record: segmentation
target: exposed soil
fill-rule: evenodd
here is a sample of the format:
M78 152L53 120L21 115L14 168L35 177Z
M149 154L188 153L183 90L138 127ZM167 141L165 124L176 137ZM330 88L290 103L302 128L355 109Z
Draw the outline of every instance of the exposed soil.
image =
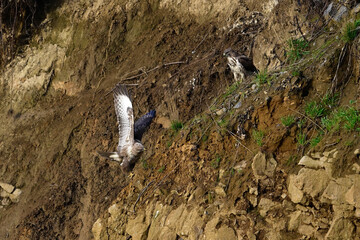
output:
M287 73L271 85L265 85L254 90L251 77L239 85L234 92L229 90L234 80L221 53L229 47L252 57L262 41L255 43L255 39L269 39L269 30L263 13L256 12L256 7L245 3L250 11L236 12L230 17L242 23L236 27L222 27L217 19L198 22L195 16L180 16L163 9L156 9L156 5L141 0L130 12L126 12L124 5L112 3L114 7L98 21L75 22L73 42L67 50L67 60L60 71L56 73L47 92L42 96L36 98L31 106L19 108L5 102L1 103L0 154L1 180L22 189L21 200L0 210L0 239L92 239L91 229L96 220L107 215L107 210L113 202L123 203L128 211L123 213L125 219L118 225L125 224L141 190L151 183L135 206L137 211L144 210L149 202L155 200L171 205L174 210L185 201L182 197L191 193L195 189L201 189L205 200L198 204L204 210L219 198L209 198L220 181L224 186L227 196L225 206L248 212L260 225L264 222L250 203L248 189L255 184L251 171L251 160L258 150L277 160L278 167L271 182L259 182L259 195L276 201L281 199L288 174L298 172L297 160L307 152L328 150L329 146L335 146L347 160L337 169L337 176L344 175L357 160L352 151L360 146L355 139L359 136L351 132L330 134L314 149L297 145L298 123L286 128L281 123L281 118L291 113L299 120L305 103L323 94L322 89L330 89L332 82L320 77L314 66L306 68L299 77ZM96 151L112 151L116 148L118 136L116 120L111 89L118 82L132 84L129 88L133 98L135 119L151 109L157 109L157 118L143 138L146 151L129 176L122 173L117 163L99 157ZM342 89L341 104L358 99L358 83L351 77L338 84L337 89ZM277 62L286 60L279 48L282 41L270 40L275 54L262 61L261 66L275 66ZM72 20L66 14L74 10L53 13L52 28L66 29L66 24ZM306 1L301 7L292 2L293 9L306 19L305 13L311 1ZM178 132L169 129L169 123L174 119L187 124ZM253 140L253 130L265 132L261 147ZM317 134L319 129L310 122L304 131L309 137ZM271 20L287 30L297 31L297 26L284 26L285 19L274 20L274 15ZM316 26L309 24L304 27L315 31L323 22L321 17ZM242 171L234 173L234 167L243 161L245 166ZM222 221L228 226L237 226L235 218ZM239 140L239 127L247 133L244 141ZM285 232L282 236L292 238L300 234ZM322 71L333 76L333 65ZM265 239L266 233L259 231L257 235L258 239ZM339 75L347 71L345 63L339 70ZM277 12L287 9L284 3L278 7ZM239 109L233 108L240 99L243 103ZM329 55L338 57L339 52L334 49ZM350 140L352 145L337 140L341 138ZM227 109L226 114L215 114L223 108ZM283 211L274 210L272 215L282 215ZM251 222L246 222L241 226L245 228ZM262 57L255 56L260 62Z

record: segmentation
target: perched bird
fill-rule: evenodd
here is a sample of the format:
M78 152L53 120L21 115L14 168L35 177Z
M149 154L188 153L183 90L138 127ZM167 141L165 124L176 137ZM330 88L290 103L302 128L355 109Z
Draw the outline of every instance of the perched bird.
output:
M126 172L130 171L132 167L140 157L143 151L144 151L144 147L141 142L142 136L148 127L151 123L156 114L156 110L152 110L137 120L135 124L134 123L133 108L128 91L124 85L117 84L113 90L114 96L114 102L115 110L117 118L119 134L119 141L116 152L97 152L102 156L115 161L121 162L121 166L122 170Z
M242 82L245 78L245 77L254 73L258 72L258 70L254 65L252 59L244 55L240 55L236 52L234 51L230 48L229 48L225 50L223 54L227 57L228 62L228 66L229 66L234 75L235 80L238 81Z

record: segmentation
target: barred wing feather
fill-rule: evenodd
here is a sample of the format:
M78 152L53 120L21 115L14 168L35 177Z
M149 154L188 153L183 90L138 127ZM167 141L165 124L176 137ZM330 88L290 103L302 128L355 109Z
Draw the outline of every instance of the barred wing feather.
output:
M129 147L133 145L134 141L134 124L133 109L129 94L125 86L117 84L113 90L114 96L114 103L118 124L119 135L118 152L120 153L125 147Z

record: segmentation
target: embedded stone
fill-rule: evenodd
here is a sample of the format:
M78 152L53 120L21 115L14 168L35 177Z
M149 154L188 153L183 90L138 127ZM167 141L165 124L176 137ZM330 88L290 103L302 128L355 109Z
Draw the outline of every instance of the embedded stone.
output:
M333 221L325 237L325 239L354 239L354 229L355 229L354 225L350 220L342 218L338 218L334 220Z
M274 158L266 159L265 154L258 152L253 159L252 164L252 168L254 175L256 179L263 179L267 177L273 177L277 164L276 160Z
M10 200L15 203L19 202L20 196L22 192L20 189L15 189L15 191L9 195Z
M354 152L354 155L358 155L356 156L360 155L360 149L356 149Z
M351 187L352 186L352 182L350 178L339 178L335 180L331 180L327 185L320 199L321 202L325 203L338 204L342 204L346 203L345 196L345 195Z
M290 215L290 219L288 225L288 229L289 231L293 231L297 229L299 227L301 218L300 217L302 212L298 210L299 211L292 212Z
M5 206L9 205L11 202L9 198L3 198L1 202L2 205Z
M10 195L10 193L6 192L8 191L2 190L0 192L0 197L5 198L5 197L9 197Z
M298 232L303 235L310 237L311 236L315 233L316 229L310 225L308 225L302 224L304 225L300 225L298 229Z
M101 238L101 233L103 228L102 224L102 220L100 218L93 224L92 231L94 238L94 240L100 240Z
M215 187L215 193L220 196L222 197L226 197L226 193L224 189L220 186L216 186L218 187Z
M307 156L303 156L300 160L298 164L298 165L302 165L307 167L310 168L318 169L323 167L323 163L320 159L320 161L314 160L311 158Z
M227 109L225 108L223 108L217 111L216 112L217 116L218 114L219 116L224 114L225 112L226 114Z
M268 211L275 208L277 205L281 205L267 198L261 198L259 202L258 207L260 210L259 212L262 217L265 217Z
M348 14L348 10L347 7L346 7L342 5L341 7L340 5L340 7L333 19L338 22L339 21L343 18Z
M317 152L311 154L312 158L319 159L321 158L321 153Z
M14 191L15 187L13 185L1 182L0 183L0 187L4 189L6 192L11 193Z
M296 183L297 179L297 176L295 175L290 175L289 178L289 183L288 188L289 196L292 202L297 203L301 202L304 196L304 193L298 187Z
M360 165L356 163L355 162L352 166L352 170L356 172L358 175L360 172Z

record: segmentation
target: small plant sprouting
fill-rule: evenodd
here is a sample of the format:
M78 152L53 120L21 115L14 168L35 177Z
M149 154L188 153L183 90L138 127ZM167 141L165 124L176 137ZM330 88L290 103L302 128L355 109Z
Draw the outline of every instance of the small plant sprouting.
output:
M349 107L346 109L341 109L339 112L340 118L344 123L344 128L347 130L355 130L359 131L360 129L360 127L358 126L360 122L360 115L358 110L357 110L353 107Z
M286 165L289 166L293 164L294 164L295 159L296 161L296 156L291 155L288 159Z
M316 136L318 137L313 138L310 140L310 144L311 148L314 148L316 145L317 147L317 145L321 140L322 139L321 135Z
M290 62L293 63L296 61L301 59L301 58L309 53L310 52L305 50L308 48L309 44L306 40L302 39L291 39L289 40L288 41L288 46L287 57Z
M291 73L292 76L297 77L301 75L301 71L297 70L293 70Z
M345 129L349 131L356 130L356 131L360 131L360 114L358 110L357 110L353 107L349 107L345 108L341 108L333 112L330 116L326 117L323 117L321 120L322 125L326 128L327 131L335 131L339 130L341 126Z
M358 19L353 22L348 23L344 29L343 32L343 40L347 43L352 42L356 37L360 31L359 29L360 25L360 19Z
M258 130L253 130L252 134L254 139L258 146L261 146L259 147L263 146L263 142L264 132L260 130L256 131Z
M315 102L317 101L312 101L308 103L307 103L305 107L305 114L312 118L317 118L322 116L325 115L326 111L326 108L320 103Z
M146 170L150 167L149 166L146 160L145 159L141 159L142 165L145 170Z
M288 116L286 116L281 118L281 123L284 125L282 126L289 127L295 122L295 120L294 116L290 115Z
M236 169L232 168L230 170L230 174L232 177L235 173L235 170Z
M212 160L211 165L212 167L216 169L217 168L218 168L220 164L221 158L219 155L216 155L216 158Z
M272 78L268 73L266 69L265 70L258 72L255 77L255 83L259 86L260 86L266 83L270 86Z
M175 120L171 122L171 129L176 132L177 132L181 129L183 128L183 123L177 120Z
M299 145L304 146L306 143L306 134L305 134L301 132L299 133L298 133L297 137L297 141Z
M158 171L160 173L161 173L165 170L165 166L163 166L159 168Z
M328 131L334 130L338 130L339 126L339 120L338 118L324 117L322 118L321 119L321 123L324 128Z
M224 120L226 119L221 119L223 120L218 121L218 125L221 127L226 127L228 125L228 121Z
M166 147L169 148L170 148L171 144L172 146L172 140L171 142L170 140L166 142Z
M212 203L213 201L213 200L211 192L208 192L208 203Z
M236 82L230 86L226 89L226 91L224 95L225 98L233 93L234 93L235 90L238 89L241 84L240 82Z
M297 124L300 129L304 126L305 126L306 122L306 120L304 119L302 119L298 121L298 124Z
M327 115L338 105L338 101L339 95L337 94L332 95L328 94L327 94L319 101L312 101L306 104L305 109L305 114L314 119L316 118L323 117Z
M333 96L329 94L326 94L321 100L321 104L331 109L335 107L336 107L339 97L339 95L338 94L334 94Z

